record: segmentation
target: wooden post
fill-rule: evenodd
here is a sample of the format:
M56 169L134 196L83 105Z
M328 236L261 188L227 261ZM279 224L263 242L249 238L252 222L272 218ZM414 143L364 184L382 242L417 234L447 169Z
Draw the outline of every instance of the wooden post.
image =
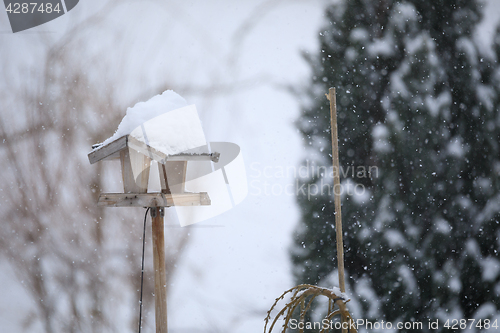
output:
M339 285L341 292L345 293L344 266L343 237L342 230L341 202L340 193L340 174L339 161L338 142L337 119L336 96L335 88L330 88L327 97L330 102L331 130L332 142L332 161L334 170L333 174L334 178L333 181L334 185L333 189L334 195L335 215L336 235L337 254L339 279ZM343 324L346 320L345 316L342 316L342 322ZM347 330L342 327L342 333L347 332ZM337 190L338 193L334 192Z
M155 296L155 313L156 333L167 333L167 302L166 279L165 254L164 227L164 207L151 207L152 227L153 253L154 267L155 274L154 276L155 286L154 290Z
M133 149L122 149L120 152L120 156L124 189L124 193L147 193L151 159L147 156L138 152Z

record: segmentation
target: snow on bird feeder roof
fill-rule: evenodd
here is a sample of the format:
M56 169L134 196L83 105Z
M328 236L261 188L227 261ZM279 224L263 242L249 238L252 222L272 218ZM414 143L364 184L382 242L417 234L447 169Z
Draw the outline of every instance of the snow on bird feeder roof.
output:
M205 155L209 155L207 145L199 117L194 105L188 105L186 100L171 90L167 90L160 95L155 96L146 102L139 102L134 107L128 108L125 116L119 125L115 134L100 144L94 145L89 157L91 165L98 161L118 157L117 152L130 144L138 148L147 144L152 158L162 164L170 155L170 160L176 160L175 155L179 156L188 155L194 155L192 159L199 159ZM210 159L216 159L216 155L211 155Z
M146 102L137 103L134 107L128 109L115 134L100 144L94 145L92 150L88 155L91 164L105 160L120 158L124 188L125 194L134 194L134 196L119 193L101 194L98 204L106 206L139 206L148 207L182 205L210 205L210 200L207 193L188 193L184 191L187 164L187 160L202 160L218 162L220 153L210 153L196 109L194 105L188 105L184 99L173 91L169 90L159 95L155 96ZM147 193L150 166L152 160L158 161L162 193Z

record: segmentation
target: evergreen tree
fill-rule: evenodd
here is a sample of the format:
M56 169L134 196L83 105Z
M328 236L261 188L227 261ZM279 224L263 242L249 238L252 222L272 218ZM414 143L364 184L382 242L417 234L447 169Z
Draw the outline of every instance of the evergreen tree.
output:
M403 1L345 0L326 9L326 25L320 34L320 53L308 57L314 74L309 93L309 104L303 106L298 126L311 153L306 163L310 169L309 177L303 178L304 188L316 190L300 192L298 197L302 218L296 233L292 256L297 283L331 284L337 267L335 241L333 194L317 190L332 182L331 173L323 167L331 165L331 145L328 102L324 96L330 86L337 87L340 164L342 185L343 216L346 273L356 317L374 320L424 322L422 332L429 332L428 320L440 320L440 332L447 319L488 319L500 325L500 115L500 35L497 31L493 47L495 60L473 40L473 32L481 18L481 5L475 0Z

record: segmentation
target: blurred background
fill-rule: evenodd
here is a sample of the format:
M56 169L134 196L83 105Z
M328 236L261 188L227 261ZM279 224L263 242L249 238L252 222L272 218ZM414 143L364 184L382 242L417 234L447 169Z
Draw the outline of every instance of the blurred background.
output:
M288 253L293 228L297 221L295 197L275 188L275 194L264 193L266 187L275 184L281 188L294 181L289 175L274 177L276 167L295 166L303 155L303 148L293 123L299 115L298 98L289 92L290 87L308 78L309 69L300 50L313 50L317 44L318 27L322 20L325 1L92 1L82 1L69 13L52 22L12 35L5 11L0 13L1 105L1 160L3 172L0 178L1 212L0 327L7 332L132 332L137 330L141 262L143 209L102 209L95 205L99 192L122 192L118 163L89 164L87 156L92 144L102 141L114 133L127 108L171 88L192 104L196 104L208 140L234 142L241 147L250 182L254 185L247 199L234 210L190 228L181 228L168 218L166 230L169 276L169 327L172 332L262 331L265 313L279 293L293 284ZM154 312L151 232L149 222L147 233L144 314L144 332L154 330ZM261 175L266 167L271 167L269 174Z
M402 211L395 201L388 204L383 191L392 183L416 176L403 172L413 158L400 155L406 148L394 148L401 138L395 124L405 123L417 108L396 107L397 121L390 117L391 104L410 105L412 100L397 100L398 83L431 76L423 69L410 70L403 62L419 63L418 29L425 29L431 37L439 29L429 23L457 19L443 34L455 41L462 36L470 38L447 53L452 60L461 46L470 63L488 63L480 69L482 84L494 87L498 75L497 52L493 46L500 4L492 0L476 8L484 16L456 18L460 9L476 2L462 1L455 7L450 0L420 8L395 1L355 1L349 6L326 0L200 1L83 1L59 19L13 35L5 11L0 12L0 160L2 171L0 175L0 326L4 332L134 332L138 322L143 209L100 209L95 203L100 192L122 192L118 162L90 165L86 156L93 144L112 136L127 108L171 88L198 108L207 140L234 142L241 147L247 170L249 196L230 212L184 229L167 219L166 226L169 331L174 332L261 332L267 310L283 291L302 281L336 286L333 233L323 231L332 219L332 196L299 197L296 190L299 184L312 184L319 179L299 179L297 169L307 161L329 166L329 135L325 94L329 86L338 86L342 164L346 165L375 165L397 173L386 172L380 183L353 178L368 189L368 197L343 199L350 226L375 232L391 218L390 212ZM472 294L492 294L492 298L480 298L473 304L455 307L449 305L468 295L461 294L467 277L454 279L466 270L453 260L439 277L413 277L403 256L389 281L437 281L436 288L429 291L397 285L372 286L382 278L371 273L392 271L385 261L376 262L368 253L393 260L386 247L408 247L426 237L410 228L383 234L362 235L347 228L346 271L354 318L382 318L423 320L440 305L444 311L439 318L497 318L500 268L498 258L498 171L494 167L499 156L497 148L486 151L487 168L469 182L491 188L465 212L471 216L483 212L491 225L487 249L474 255L481 262L469 269L480 277L469 282L473 286L489 283L485 290L474 290ZM498 143L498 88L482 89L483 97L457 104L457 110L472 110L474 105L484 105L494 124L474 127L475 134L493 126L486 141ZM143 332L154 330L154 313L151 232L148 223ZM439 115L445 107L454 112L454 98L439 94L449 80L444 73L431 88L412 87L408 95L428 94L438 101L425 107ZM435 250L447 258L467 248L473 254L475 233L464 232L455 240L463 244L454 249ZM457 214L429 220L428 230L447 230L463 222ZM373 84L383 91L373 99L381 110L375 119L352 114L375 109L367 104ZM418 304L438 299L436 307L410 307L387 296L398 289L397 299L405 299L405 293L417 295L408 302ZM451 155L462 158L476 148L451 136L458 145L447 146ZM428 42L424 59L441 59L439 41ZM414 199L402 196L408 211L392 220L399 222L410 219ZM361 69L381 73L391 79L376 81ZM428 122L434 133L429 138L440 138L439 125ZM414 127L401 143L420 137ZM402 53L385 52L388 46L403 45ZM387 240L386 244L368 244L367 237ZM459 202L460 189L453 196L441 195L446 200ZM390 163L398 157L403 161L399 169ZM450 208L436 205L435 216ZM416 10L429 14L428 22L416 14ZM452 297L440 290L451 285ZM348 36L356 28L370 28ZM371 44L370 54L362 54L367 46ZM375 265L359 264L365 258ZM375 215L373 224L362 223ZM446 265L445 260L437 260L437 266ZM446 237L428 243L448 241ZM439 174L445 184L448 176ZM430 17L435 12L444 16Z

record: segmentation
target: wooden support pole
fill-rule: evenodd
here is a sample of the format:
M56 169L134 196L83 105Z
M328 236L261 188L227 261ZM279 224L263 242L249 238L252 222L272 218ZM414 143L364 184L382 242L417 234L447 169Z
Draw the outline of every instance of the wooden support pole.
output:
M334 185L333 189L334 195L335 215L336 235L337 256L338 264L339 286L341 292L345 292L344 265L343 237L342 226L340 188L340 176L339 159L338 142L337 119L336 96L335 88L330 88L327 97L330 102L331 130L332 142L332 152L333 174L334 178L333 181ZM342 323L346 322L346 318L342 316ZM343 333L348 331L343 328L342 331Z
M337 252L339 271L339 285L341 292L345 292L344 267L343 237L342 230L341 202L340 193L340 173L339 162L338 141L337 120L336 97L335 88L330 88L328 98L330 102L331 127L332 143L332 155L334 182L334 194L335 216Z
M167 333L167 300L166 277L165 254L164 225L164 207L151 207L152 227L153 253L154 269L155 273L154 277L155 285L154 289L155 297L155 313L156 333Z

